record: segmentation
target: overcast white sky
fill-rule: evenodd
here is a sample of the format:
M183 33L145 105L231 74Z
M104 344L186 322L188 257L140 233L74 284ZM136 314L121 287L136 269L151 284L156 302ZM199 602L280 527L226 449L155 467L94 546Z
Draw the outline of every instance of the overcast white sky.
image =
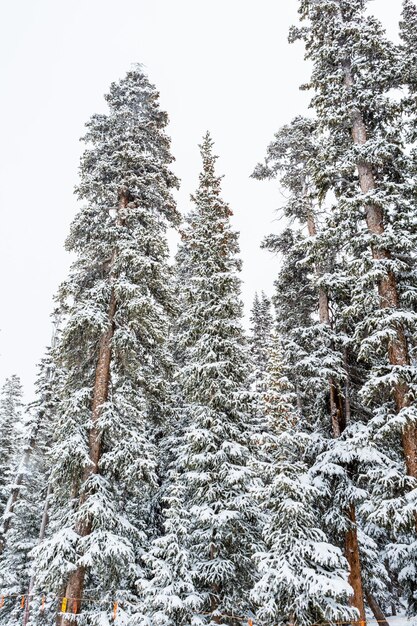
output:
M175 169L183 184L177 198L182 212L189 209L189 194L195 190L200 164L197 145L206 129L211 130L219 156L218 171L224 174L224 196L234 211L234 226L240 231L243 261L243 295L248 313L255 290L263 289L271 295L278 261L258 247L263 237L281 226L273 220L281 199L276 184L255 181L249 178L255 164L262 159L274 132L296 114L307 112L308 96L297 88L308 78L309 70L303 59L303 46L287 44L288 27L297 20L298 0L0 0L0 68L2 95L0 102L0 195L1 217L0 252L0 383L13 372L22 376L27 398L32 397L35 367L50 340L52 299L59 283L65 278L71 260L62 247L77 206L73 193L82 146L79 141L90 114L105 110L103 96L112 81L122 77L134 61L143 63L152 81L160 88L162 106L169 112ZM395 38L402 0L373 0L372 10L382 19L391 36Z

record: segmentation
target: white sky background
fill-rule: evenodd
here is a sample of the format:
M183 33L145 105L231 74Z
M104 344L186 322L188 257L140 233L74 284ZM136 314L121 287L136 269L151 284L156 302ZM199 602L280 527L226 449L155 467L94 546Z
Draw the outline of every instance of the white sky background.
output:
M60 282L65 278L71 259L62 247L78 204L73 194L83 145L78 141L91 114L106 110L103 97L112 81L121 78L134 62L141 62L161 93L161 105L169 114L175 170L182 182L177 204L184 213L190 208L189 195L196 188L200 163L197 145L207 128L213 134L218 161L218 172L224 174L223 195L234 212L233 223L240 232L243 262L243 295L248 315L255 290L271 293L278 260L258 246L265 235L280 228L273 211L283 202L276 184L249 179L256 162L262 160L275 131L297 114L306 113L309 96L297 88L310 76L301 44L287 44L288 27L297 21L297 0L0 0L0 71L2 94L0 101L0 204L1 210L0 245L0 383L13 372L21 376L28 399L32 397L36 366L50 340L53 297ZM381 18L392 38L396 35L402 0L373 0L372 10Z

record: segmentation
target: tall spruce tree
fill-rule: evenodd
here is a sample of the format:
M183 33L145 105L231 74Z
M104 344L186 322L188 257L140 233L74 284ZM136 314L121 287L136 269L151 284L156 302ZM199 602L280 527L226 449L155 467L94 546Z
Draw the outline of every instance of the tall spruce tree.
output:
M2 520L2 534L4 534L4 526L9 524L9 514L7 506L16 469L16 463L22 440L23 428L23 405L22 400L23 392L20 380L17 375L12 375L9 379L8 377L2 386L0 400L0 426L2 435L0 441L0 512ZM2 542L4 538L0 538Z
M397 476L400 465L410 478L405 481L411 489L405 498L415 500L417 471L417 419L414 401L416 369L411 356L414 348L416 320L414 302L416 232L414 225L415 204L412 198L414 185L409 176L410 159L403 145L403 124L398 103L391 95L391 89L398 84L399 50L387 39L379 21L366 13L368 0L300 0L300 16L306 25L292 31L291 39L302 38L306 44L306 57L314 64L309 86L314 92L312 103L316 111L319 129L326 134L326 146L323 155L326 161L326 171L317 180L321 194L332 191L336 198L327 234L336 232L346 261L345 268L351 287L350 319L355 320L354 340L359 357L366 365L361 392L362 402L368 404L374 416L368 427L379 450L392 458L391 476ZM413 506L402 506L401 497L393 508L401 507L402 527L408 527L414 545L417 519ZM391 494L387 488L386 472L375 482L386 495L380 516L386 522ZM409 559L415 563L415 550L410 546ZM415 577L408 566L405 576ZM391 508L391 524L395 523Z
M249 341L250 359L251 363L250 388L254 395L253 402L253 418L251 422L253 429L255 439L268 428L265 419L264 402L267 389L266 381L268 362L270 354L272 337L273 321L271 310L271 302L264 292L262 292L260 298L256 292L254 299L250 319L251 324Z
M49 534L36 553L36 589L67 597L67 612L60 615L61 626L72 624L76 612L80 623L103 624L111 622L113 601L120 601L120 610L129 615L132 605L136 605L136 580L141 577L141 554L152 531L151 495L157 485L154 425L164 422L164 404L170 361L166 346L173 300L166 236L167 229L180 221L170 190L179 183L170 170L171 161L170 142L165 133L168 117L159 107L157 91L137 65L119 82L112 84L107 97L108 113L93 116L87 125L86 150L82 158L78 198L85 203L72 225L66 248L77 255L68 279L60 289L59 300L66 319L55 352L64 375L57 411L51 473L53 495L51 500Z
M410 476L417 477L417 442L415 416L411 401L410 376L414 373L410 367L407 329L416 321L399 289L400 276L408 269L413 270L415 235L413 225L413 206L405 198L407 162L401 142L401 129L397 103L390 98L388 93L393 84L397 62L396 49L386 38L379 21L365 13L367 0L324 0L300 0L300 16L308 23L303 29L293 30L292 38L302 37L306 43L306 57L313 62L313 73L309 87L315 91L313 100L320 128L329 132L328 150L333 152L329 164L327 182L338 195L339 217L338 228L344 227L346 239L353 257L362 261L356 268L365 271L360 286L362 290L373 285L377 286L379 309L366 324L368 332L362 346L364 354L372 348L385 349L386 365L383 372L373 372L373 386L389 387L396 410L395 421L401 428L405 463Z
M271 338L273 326L273 319L271 311L271 301L263 291L260 296L256 293L254 299L251 314L250 351L251 359L254 369L253 373L251 377L252 385L256 391L262 392L264 389L263 381L266 373L271 345Z
M233 623L235 619L246 614L249 608L248 594L255 578L251 557L258 543L258 510L252 494L254 478L250 465L251 453L248 444L250 406L248 389L249 361L242 325L242 304L240 299L239 258L238 236L230 226L231 209L221 198L221 178L216 175L212 139L207 132L200 147L203 165L198 188L193 198L194 208L186 219L179 259L181 276L187 272L188 280L182 287L178 340L185 357L179 376L187 414L187 422L177 461L184 490L184 504L188 522L187 546L194 585L202 600L201 613L208 614L207 621L215 623Z
M400 34L401 38L400 53L400 58L398 70L398 85L406 88L402 103L404 111L407 116L407 138L413 145L417 140L417 33L417 6L413 0L403 0L403 7L400 25Z
M276 285L277 293L275 299L278 327L286 356L294 364L291 375L299 399L304 431L314 435L308 450L313 472L321 473L323 493L321 502L327 502L322 517L322 528L336 544L344 548L349 565L350 579L354 592L352 603L358 609L361 619L365 618L363 580L357 526L357 506L368 501L370 494L360 488L365 464L379 463L381 471L386 469L385 459L377 455L373 446L364 436L367 413L358 397L358 387L351 382L358 375L357 354L353 348L351 337L354 327L346 312L350 303L350 288L344 265L344 258L340 251L340 236L334 236L331 226L331 210L322 201L319 184L323 171L322 145L325 140L318 134L314 120L298 117L291 123L281 128L268 148L266 162L255 169L255 178L273 178L277 176L289 197L283 209L285 215L294 226L278 237L270 236L265 245L283 254L283 261ZM387 581L385 569L378 567L379 554L369 549L366 553L372 569L380 575L375 588L380 589ZM370 546L371 540L362 533ZM358 430L356 422L362 423ZM323 454L327 461L321 461Z

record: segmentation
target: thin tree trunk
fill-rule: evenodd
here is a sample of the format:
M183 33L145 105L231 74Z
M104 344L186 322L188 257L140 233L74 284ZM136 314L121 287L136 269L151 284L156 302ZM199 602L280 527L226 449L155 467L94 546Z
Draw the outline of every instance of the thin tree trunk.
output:
M52 492L52 487L51 482L49 482L47 492L45 499L40 529L38 539L38 545L42 542L45 537L46 529L48 523L48 519L49 499ZM33 573L30 579L28 590L28 593L25 606L25 611L24 615L23 626L27 626L29 620L30 612L30 603L35 581L35 577Z
M369 607L370 607L379 626L389 626L389 624L385 617L383 612L376 599L370 591L366 591L366 599L368 603Z
M357 535L356 518L355 506L352 502L346 512L346 514L350 522L350 527L345 536L345 555L349 565L349 581L353 590L353 595L351 599L351 603L359 612L361 622L365 620L364 597L362 583L362 578L359 547ZM350 414L350 404L347 392L344 404L342 395L336 381L329 377L330 407L332 429L334 438L340 437L347 423L347 415ZM327 294L321 286L319 289L319 319L320 323L331 326L329 303ZM316 236L317 230L313 211L307 217L307 224L308 232L310 237ZM319 277L322 271L317 264L316 269L316 273ZM346 413L343 412L346 406Z
M332 428L334 437L337 438L341 435L342 430L341 429L342 417L340 413L340 402L338 402L338 397L339 395L336 383L332 378L329 378L330 402L330 409ZM331 324L330 317L329 303L327 294L323 288L319 286L319 291L318 295L319 299L319 319L320 323L330 327ZM317 235L317 230L314 215L311 211L307 217L307 227L310 238ZM317 276L320 276L321 270L317 264L315 272Z
M394 366L406 366L410 364L407 340L402 325L397 325L394 336L388 340L388 356L390 364ZM417 478L417 424L409 424L404 429L402 435L402 442L407 472L410 476ZM399 309L399 300L397 283L393 271L388 271L386 275L379 280L378 287L381 309ZM373 235L382 235L385 229L384 224L384 216L382 208L374 203L369 202L366 207L366 221L369 232ZM358 162L357 169L361 191L365 194L372 192L377 187L372 167L368 162ZM353 142L357 145L364 145L367 140L367 133L365 123L360 111L355 111L352 116L352 134ZM409 389L405 383L399 383L395 386L393 394L397 412L410 406ZM385 249L373 246L372 255L375 260L389 260L392 255ZM350 90L354 84L350 64L347 60L344 64L345 85Z
M296 392L296 399L297 409L300 415L302 415L303 408L302 403L301 393L299 388L297 385Z
M219 624L221 623L221 617L217 615L213 616L213 614L218 610L219 602L220 585L214 582L211 586L212 590L210 594L210 605L211 619L214 623ZM214 529L212 541L210 547L210 559L214 560L216 553L216 549L214 537L216 531Z
M391 600L391 616L396 616L397 614L397 610L394 598L394 585L392 577L392 574L390 570L388 561L386 558L385 563L385 567L388 573L388 580L387 587L390 594Z
M108 315L108 326L101 338L99 345L91 410L91 417L92 425L90 429L88 439L90 463L85 469L83 475L83 483L87 481L98 472L101 453L101 438L98 424L103 406L107 400L110 380L110 368L112 352L112 342L114 331L114 320L116 309L116 299L114 290L112 286ZM84 566L79 565L69 576L65 591L65 597L70 600L69 607L75 600L78 611L80 609L83 596L86 571ZM92 532L92 520L88 519L76 525L75 532L82 538L86 537ZM118 211L126 208L128 201L128 191L124 188L120 195ZM73 626L73 619L65 614L61 614L60 626ZM88 494L83 494L78 500L81 506L88 498ZM122 223L120 212L117 219L118 225ZM114 254L110 265L113 265L115 258ZM110 266L110 281L112 276Z
M43 410L39 416L34 430L25 450L17 471L17 476L7 502L2 521L3 521L0 539L0 556L4 550L6 543L6 535L11 526L14 509L19 499L22 485L26 474L27 468L35 447L40 426L44 416ZM55 321L55 327L52 336L51 345L52 349L55 345L57 328L59 322ZM48 368L46 375L47 381L53 382L53 372Z
M350 527L346 534L345 541L345 554L350 566L349 577L349 582L353 590L352 606L359 610L359 621L365 623L366 619L365 613L363 589L362 584L360 560L355 508L354 504L351 504L346 512L350 523Z
M36 441L36 437L38 429L36 429L35 433L31 439L17 470L17 476L9 496L3 516L3 522L0 545L0 554L2 553L5 547L6 539L5 537L11 525L14 509L19 497L21 488L29 461Z

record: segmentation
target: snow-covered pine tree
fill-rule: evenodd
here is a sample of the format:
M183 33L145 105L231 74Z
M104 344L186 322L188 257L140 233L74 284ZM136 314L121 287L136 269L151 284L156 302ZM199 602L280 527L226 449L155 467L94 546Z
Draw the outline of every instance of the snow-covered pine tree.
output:
M331 544L321 528L321 515L317 502L323 495L308 480L308 467L302 459L306 456L305 449L311 444L309 434L301 429L304 425L299 413L294 408L294 389L288 378L288 365L284 361L280 338L274 337L267 370L267 387L265 409L268 430L263 439L264 456L269 461L261 463L264 481L256 492L258 499L267 513L263 533L265 549L254 556L261 575L250 595L258 608L257 615L261 623L300 626L323 621L333 621L355 619L355 612L347 606L351 590L347 580L347 565L340 549Z
M49 348L46 355L41 362L36 386L37 398L28 408L22 419L21 428L20 444L16 451L13 465L15 470L13 482L9 495L3 547L0 556L0 594L4 599L3 608L0 612L0 624L15 625L22 623L22 615L21 598L25 598L24 625L29 614L29 602L32 559L30 553L33 547L37 544L42 523L42 515L48 490L48 455L52 440L52 419L55 393L58 386L52 357Z
M326 135L325 172L318 181L322 194L331 189L337 200L332 212L332 232L337 232L346 261L346 271L351 287L351 319L356 321L354 338L358 355L367 364L361 395L375 416L368 428L380 450L392 458L390 477L397 476L400 463L411 479L404 481L412 489L402 501L400 497L393 508L386 473L379 480L379 496L385 489L386 497L379 517L387 523L399 518L398 507L402 510L402 525L412 529L411 543L415 544L416 509L410 503L416 493L417 463L417 420L414 399L417 369L411 359L416 336L415 291L416 270L415 257L416 246L414 184L410 176L410 160L403 145L401 109L390 90L398 84L398 48L388 41L378 20L366 13L368 0L300 0L300 14L305 26L292 30L291 39L302 38L306 43L306 56L314 65L309 87L315 91L312 103L315 108L319 127ZM410 546L409 560L415 563L415 550ZM412 567L404 568L405 576L411 576Z
M57 387L56 370L51 353L52 349L48 348L46 356L40 363L38 378L36 382L36 391L37 399L29 407L22 424L22 435L20 448L16 443L16 452L14 461L15 473L13 484L9 490L9 495L3 519L3 531L5 539L11 525L15 507L19 500L24 483L30 474L29 467L35 462L45 462L45 452L52 442L50 425L52 418L52 408L54 395L53 386ZM58 330L57 318L55 318L52 342L53 347ZM32 457L37 455L39 461L34 461ZM6 539L0 549L0 555Z
M407 160L404 154L398 106L388 93L394 82L398 58L395 46L388 41L379 22L372 16L366 14L367 0L300 0L300 15L306 26L292 31L291 39L302 38L306 43L306 56L314 65L309 86L315 93L312 102L316 110L319 127L328 133L328 161L327 183L338 196L339 228L345 227L346 247L353 256L362 260L360 287L363 291L377 285L380 307L366 323L367 336L362 341L362 353L385 350L386 367L373 373L372 387L389 388L396 411L393 420L401 430L405 464L409 475L417 479L417 426L410 385L413 375L409 354L408 330L416 321L399 289L399 277L406 271L413 273L414 266L415 234L413 226L414 207L406 198L404 190L407 186Z
M400 24L400 32L401 40L398 79L399 86L406 87L406 93L402 100L403 109L407 116L406 122L407 138L413 145L417 140L417 37L417 6L413 0L403 0L403 6Z
M271 344L271 338L273 326L273 319L271 311L271 301L263 291L260 296L256 293L254 299L250 320L251 324L250 337L250 349L251 359L254 371L251 377L252 386L256 392L261 392L265 390L263 382L266 372Z
M249 608L248 594L253 584L255 573L251 557L258 544L258 509L251 494L254 478L250 466L251 452L248 447L249 435L250 396L248 392L249 359L242 324L242 306L240 294L238 235L232 229L230 222L231 210L221 197L221 178L216 175L212 139L207 132L200 147L203 165L198 188L192 199L195 206L186 219L179 261L181 265L179 272L189 277L182 289L178 339L186 358L178 378L184 396L188 419L177 463L180 470L180 479L185 489L184 502L189 517L187 542L191 570L196 591L202 598L202 613L208 613L206 621L213 623L234 623L234 616L245 616Z
M59 301L66 318L55 352L64 373L55 426L49 535L37 551L35 566L37 588L68 598L67 613L60 616L62 626L72 625L75 612L79 623L106 624L111 620L113 602L120 601L120 610L129 614L136 603L135 584L141 573L140 557L149 534L151 495L157 484L155 447L152 437L155 422L163 423L165 395L170 359L165 348L173 299L166 231L180 221L170 190L179 183L171 171L170 141L165 133L167 114L159 109L158 92L137 65L119 82L113 83L107 96L108 113L93 116L87 125L86 150L81 162L81 179L77 190L78 198L86 203L73 222L66 248L77 255L68 279L60 290Z
M333 247L324 245L319 236L319 214L325 213L320 204L319 192L313 176L320 167L320 144L316 134L316 124L313 120L299 116L279 130L268 148L265 163L257 165L253 174L254 178L261 179L278 177L281 185L290 194L282 210L285 217L303 231L295 235L291 245L291 237L268 237L263 245L274 251L289 255L289 245L293 246L292 254L298 256L299 275L304 272L303 282L310 285L306 297L302 297L302 284L298 280L293 287L299 290L294 304L299 308L304 306L305 310L303 324L293 328L300 337L303 347L297 358L300 381L298 385L307 400L309 392L314 397L314 407L310 401L307 411L328 413L326 405L330 404L331 425L334 436L338 438L344 426L343 405L343 392L346 376L341 347L344 339L336 337L329 302L329 294L331 287L330 267L334 268L335 254ZM291 317L285 320L287 310L282 317L283 324L291 322ZM282 342L288 341L281 329ZM285 301L289 299L285 295L284 286L282 295ZM313 319L318 314L319 324ZM308 238L304 238L304 230L308 233ZM319 403L316 399L320 389Z
M350 291L345 269L343 255L339 254L340 238L333 236L328 206L322 204L317 182L322 175L323 167L321 138L317 135L315 121L298 116L292 123L281 128L268 148L266 162L255 169L254 176L261 179L278 177L289 197L283 209L285 216L307 232L308 237L297 231L286 231L281 236L268 238L267 245L284 256L276 287L275 303L279 330L284 351L293 360L292 377L296 388L303 399L304 432L314 432L314 441L310 442L309 451L310 463L316 464L315 455L324 456L328 462L320 462L312 469L322 473L324 491L320 500L327 503L321 519L328 521L326 531L334 542L344 548L349 565L351 585L354 590L353 605L358 609L361 619L365 619L360 553L356 521L356 504L361 503L369 496L363 489L357 489L362 476L360 466L367 454L376 463L377 456L374 449L364 441L363 426L358 432L357 457L351 440L352 435L337 442L328 438L330 433L335 439L340 438L347 426L355 430L355 422L364 420L366 413L358 398L357 382L354 386L351 381L358 376L357 355L352 347L351 335L354 324L348 323L345 311L349 302ZM385 569L378 567L378 554L367 549L368 561L378 575L374 576L376 589L382 588L387 580ZM366 545L373 545L371 539L362 533ZM379 459L382 469L386 468L385 459Z
M144 559L149 569L149 576L147 580L143 579L141 585L143 597L138 624L148 624L150 619L152 625L159 626L182 626L189 625L198 626L204 623L204 618L199 616L202 610L202 596L196 592L193 577L188 543L189 523L189 514L186 507L186 487L180 479L179 470L174 461L168 473L164 488L163 505L163 534L154 540L148 552L144 555Z
M249 379L250 389L253 394L253 417L251 422L255 438L261 433L266 430L264 404L266 388L265 380L267 372L267 367L270 354L273 323L273 317L271 311L271 301L263 291L260 296L256 293L254 299L250 319L251 324L249 340L249 344L251 367L251 373Z
M13 375L9 378L7 378L2 387L0 398L0 428L1 432L0 445L0 504L1 526L2 530L0 540L1 538L0 546L3 542L5 533L9 524L9 514L7 510L7 506L10 496L10 490L16 469L15 465L20 448L22 437L23 401L22 403L23 392L21 382L17 375Z

